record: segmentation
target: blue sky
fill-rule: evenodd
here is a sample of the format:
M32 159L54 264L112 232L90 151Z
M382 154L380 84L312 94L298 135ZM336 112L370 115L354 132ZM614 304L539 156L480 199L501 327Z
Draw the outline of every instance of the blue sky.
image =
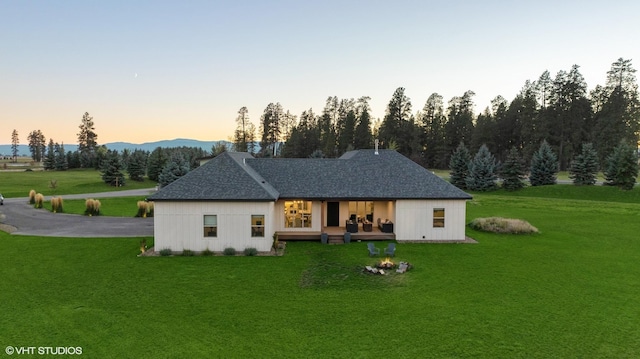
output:
M310 108L320 114L328 97L355 98L369 96L374 117L382 119L388 101L397 87L404 87L415 112L423 107L430 94L438 92L446 102L470 89L475 92L476 112L481 112L497 94L511 101L527 80L535 80L547 69L553 75L578 63L590 89L604 82L611 64L618 58L632 59L635 68L640 68L640 2L632 1L300 1L0 1L0 143L10 143L12 129L17 129L23 145L29 132L38 129L56 142L75 143L83 112L93 115L99 143L122 141L138 143L175 138L210 140L227 139L233 132L237 110L245 105L255 125L269 102L279 102L296 116Z

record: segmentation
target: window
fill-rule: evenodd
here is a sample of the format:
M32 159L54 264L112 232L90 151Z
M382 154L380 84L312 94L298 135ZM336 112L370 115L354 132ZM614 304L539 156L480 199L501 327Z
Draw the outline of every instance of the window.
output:
M436 228L444 228L445 226L445 209L443 208L437 208L433 209L433 227Z
M217 237L217 215L204 215L204 237Z
M354 222L373 222L373 201L349 201L349 219Z
M285 201L284 206L284 224L285 228L310 228L312 221L312 201L294 200L292 201Z
M264 215L252 215L251 218L251 236L254 237L264 237Z

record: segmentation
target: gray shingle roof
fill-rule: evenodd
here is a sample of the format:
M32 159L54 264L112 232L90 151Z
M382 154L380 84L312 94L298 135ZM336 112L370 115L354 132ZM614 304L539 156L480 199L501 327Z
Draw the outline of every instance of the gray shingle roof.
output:
M373 150L359 150L346 153L338 159L330 159L254 158L245 153L227 153L219 156L153 195L150 200L266 200L289 199L324 199L362 200L413 199L471 199L471 196L395 151L380 149L377 155Z
M279 197L278 192L258 174L243 162L247 159L253 157L247 153L235 152L225 152L168 185L149 197L150 200L206 200L229 201L274 201Z

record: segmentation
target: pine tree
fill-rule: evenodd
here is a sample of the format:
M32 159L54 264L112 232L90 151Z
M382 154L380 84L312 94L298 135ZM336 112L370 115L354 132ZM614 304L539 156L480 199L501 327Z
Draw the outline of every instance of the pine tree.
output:
M152 151L148 158L147 167L147 177L152 181L159 181L159 176L167 161L167 156L164 149L160 147L158 147Z
M55 148L54 143L52 139L51 138L47 147L47 152L43 160L43 166L44 170L51 170L55 169Z
M595 149L591 143L585 143L582 147L581 152L577 155L575 157L571 164L569 171L569 176L573 181L574 185L594 185L596 182L599 166L598 159L598 155Z
M43 160L46 149L46 139L40 130L33 130L28 136L28 144L32 159L36 162L40 162Z
M89 168L97 165L96 162L97 136L94 126L93 117L90 116L88 112L84 113L80 127L80 132L77 134L78 138L78 150L80 153L81 165L85 168Z
M114 150L107 151L106 157L102 163L102 180L106 183L112 186L120 187L125 185L125 178L122 172L124 167L122 160L118 152Z
M12 132L12 136L11 151L13 159L13 162L17 162L18 153L19 149L19 138L17 130L14 129Z
M605 185L615 185L622 189L627 190L633 189L638 175L638 157L633 147L624 141L621 141L618 146L615 147L612 154L607 159L607 166L605 170Z
M502 180L502 188L503 188L509 191L513 191L521 189L525 186L524 179L525 175L524 168L519 152L516 147L512 147L507 155L506 159L502 166L500 173Z
M463 142L461 142L451 157L449 165L450 169L450 182L457 187L463 189L467 189L466 183L466 179L469 173L470 158L470 154Z
M556 180L558 169L558 165L557 158L546 140L543 140L537 152L535 152L532 159L529 179L531 186L549 185L556 184Z
M428 98L418 118L418 124L421 128L422 136L422 145L424 149L423 153L424 164L430 168L446 168L447 164L446 159L449 153L446 146L445 129L446 118L444 114L444 108L442 96L436 93L432 93Z
M395 91L387 106L386 113L379 130L379 138L383 147L388 149L393 141L396 143L398 151L406 156L411 156L413 151L417 150L415 144L417 139L415 121L412 114L412 105L410 99L405 95L403 87L399 87Z
M496 181L497 177L496 170L497 165L494 157L489 150L487 146L483 144L478 151L474 158L471 162L469 168L469 173L466 179L466 185L469 190L480 191L491 191L497 189Z
M64 148L64 144L61 145L56 142L54 145L54 153L55 151L54 160L54 166L55 170L60 171L65 171L69 168L68 163Z
M353 144L355 149L366 149L372 147L373 139L371 131L371 125L370 108L368 102L371 98L365 96L358 99L356 107L357 117L357 121L355 129L354 140Z
M147 151L136 149L128 158L126 163L127 171L131 180L142 182L147 169L147 160L149 155Z
M162 170L159 176L159 184L163 187L173 182L188 173L190 169L189 164L182 154L183 153L175 152L171 157L167 163Z

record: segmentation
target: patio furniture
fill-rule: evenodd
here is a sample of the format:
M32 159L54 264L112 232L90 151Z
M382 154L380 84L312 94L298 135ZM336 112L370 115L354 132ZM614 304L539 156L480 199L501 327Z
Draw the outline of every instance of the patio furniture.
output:
M393 222L389 221L390 220L382 221L381 221L379 217L378 220L378 226L381 232L386 233L393 233Z
M372 232L372 223L370 222L364 222L362 223L363 231L366 232Z
M396 256L395 255L396 246L395 243L389 243L387 247L384 251L384 254L388 255L392 257Z
M369 256L379 255L380 253L380 249L375 247L373 243L368 243L367 245L369 253Z
M345 225L347 233L348 232L353 233L357 233L358 231L358 226L357 222L352 222L354 221L347 220Z

